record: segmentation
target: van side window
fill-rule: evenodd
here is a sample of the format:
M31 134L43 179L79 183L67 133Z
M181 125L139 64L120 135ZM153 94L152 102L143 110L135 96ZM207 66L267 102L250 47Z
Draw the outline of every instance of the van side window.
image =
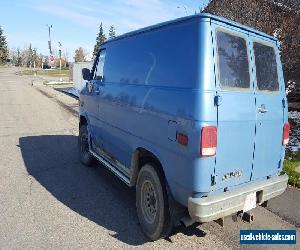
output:
M221 31L217 31L217 39L218 55L219 73L220 83L222 87L227 88L241 88L245 89L250 87L250 83L249 68L247 48L245 39Z
M107 51L105 66L105 83L111 83L145 85L172 87L178 87L189 88L194 87L198 83L197 72L199 71L198 58L196 54L198 50L198 43L194 41L200 38L198 36L199 28L198 23L194 22L190 24L180 24L148 32L144 32L136 36L120 39L113 42L110 46Z
M106 50L102 50L99 55L97 64L95 69L94 76L94 80L99 80L103 81L104 77L104 67L106 52Z
M276 57L274 49L272 47L255 42L254 43L254 52L255 58L256 72L257 86L259 90L264 91L278 91L279 89L278 77L277 72L277 68Z

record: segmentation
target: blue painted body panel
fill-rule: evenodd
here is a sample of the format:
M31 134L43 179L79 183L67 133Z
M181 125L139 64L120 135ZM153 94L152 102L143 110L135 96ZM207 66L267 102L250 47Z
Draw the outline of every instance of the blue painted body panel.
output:
M282 99L285 99L284 84L276 39L244 26L207 14L203 14L184 18L150 27L123 35L102 45L106 52L103 81L93 80L94 90L100 91L89 93L85 87L80 94L80 101L85 104L80 108L80 114L88 118L91 138L96 145L124 165L130 173L132 156L137 148L143 148L153 153L161 162L168 184L175 199L183 205L187 205L188 197L192 196L197 197L215 192L222 192L224 188L229 188L271 175L276 175L281 168L278 163L284 155L284 148L281 143L283 123L287 120L287 111L282 106ZM218 77L217 56L215 33L220 28L243 35L247 41L249 56L252 52L252 39L261 37L274 45L277 51L278 71L280 82L280 91L275 95L270 96L256 92L254 72L250 74L251 88L247 91L233 91L221 89ZM201 129L205 126L216 126L218 130L218 143L216 157L200 157ZM267 116L259 117L257 113L257 104L264 102L273 109ZM187 146L180 145L176 140L176 132L187 134L189 142ZM223 175L234 170L241 170L243 176L223 181ZM218 107L214 101L217 95L222 99ZM269 138L276 138L273 146L268 143ZM263 125L258 130L256 127L263 121ZM253 59L249 64L254 67ZM260 152L255 152L256 147Z

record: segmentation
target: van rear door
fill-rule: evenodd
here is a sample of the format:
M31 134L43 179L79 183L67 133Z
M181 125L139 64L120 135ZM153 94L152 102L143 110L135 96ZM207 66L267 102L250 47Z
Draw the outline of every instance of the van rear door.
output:
M256 36L255 37L251 37L252 43L251 42L253 63L253 72L256 77L254 80L255 84L256 121L255 128L256 132L255 141L255 148L253 166L252 176L251 180L259 179L277 174L282 163L281 161L283 149L282 142L283 127L284 119L285 97L283 83L279 69L280 61L277 47L275 41L273 42L266 41Z
M217 139L217 147L215 171L216 179L216 189L229 187L250 181L253 161L256 116L254 92L250 70L250 54L248 38L248 33L240 29L222 23L212 22L212 27L214 31L214 39L216 74L216 101L218 116Z

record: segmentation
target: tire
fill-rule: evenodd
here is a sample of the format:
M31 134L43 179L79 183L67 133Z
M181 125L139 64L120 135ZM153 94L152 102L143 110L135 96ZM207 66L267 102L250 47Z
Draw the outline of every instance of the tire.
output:
M169 210L168 197L164 180L162 174L158 173L152 165L146 163L141 169L139 173L136 188L136 203L137 213L143 233L151 240L154 241L168 236L172 229L172 223Z
M93 162L94 164L94 159L90 152L89 151L88 134L87 125L83 124L85 125L81 125L79 131L79 138L78 142L79 148L80 160L84 165L88 166L92 166Z

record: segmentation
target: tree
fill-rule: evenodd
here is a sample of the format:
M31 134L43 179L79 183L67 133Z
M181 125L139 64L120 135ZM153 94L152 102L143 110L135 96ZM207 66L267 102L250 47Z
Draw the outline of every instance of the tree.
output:
M17 54L17 66L21 66L22 64L22 60L20 52L20 50L18 47Z
M113 25L111 25L109 31L109 39L112 39L116 37L116 33L115 28Z
M33 67L35 66L36 68L41 67L42 67L42 61L43 63L46 57L41 53L38 53L38 49L36 48L32 48L31 44L30 43L29 47L24 47L24 48L20 50L19 48L12 48L10 51L10 53L11 63L16 66Z
M9 52L9 56L11 60L11 63L14 65L18 65L19 51L19 50L15 48L11 48Z
M6 62L8 58L8 53L9 55L8 51L6 38L4 34L3 35L3 30L1 26L0 27L0 63L4 63Z
M102 24L102 22L99 27L99 32L96 39L96 43L94 47L94 50L93 55L96 56L99 50L101 44L103 43L107 40L105 35L104 32Z
M33 66L33 51L30 43L29 47L26 47L21 51L20 56L21 60L20 61L22 62L22 66L29 67Z
M79 47L79 48L75 50L75 54L74 58L75 62L83 62L86 60L84 59L86 54L83 48L81 47Z
M26 65L28 67L32 67L33 65L33 56L34 58L33 53L34 55L33 50L31 44L31 42L28 49L28 51Z
M36 62L36 67L37 67L41 68L42 66L43 59L44 57L42 53L40 53L37 55Z

